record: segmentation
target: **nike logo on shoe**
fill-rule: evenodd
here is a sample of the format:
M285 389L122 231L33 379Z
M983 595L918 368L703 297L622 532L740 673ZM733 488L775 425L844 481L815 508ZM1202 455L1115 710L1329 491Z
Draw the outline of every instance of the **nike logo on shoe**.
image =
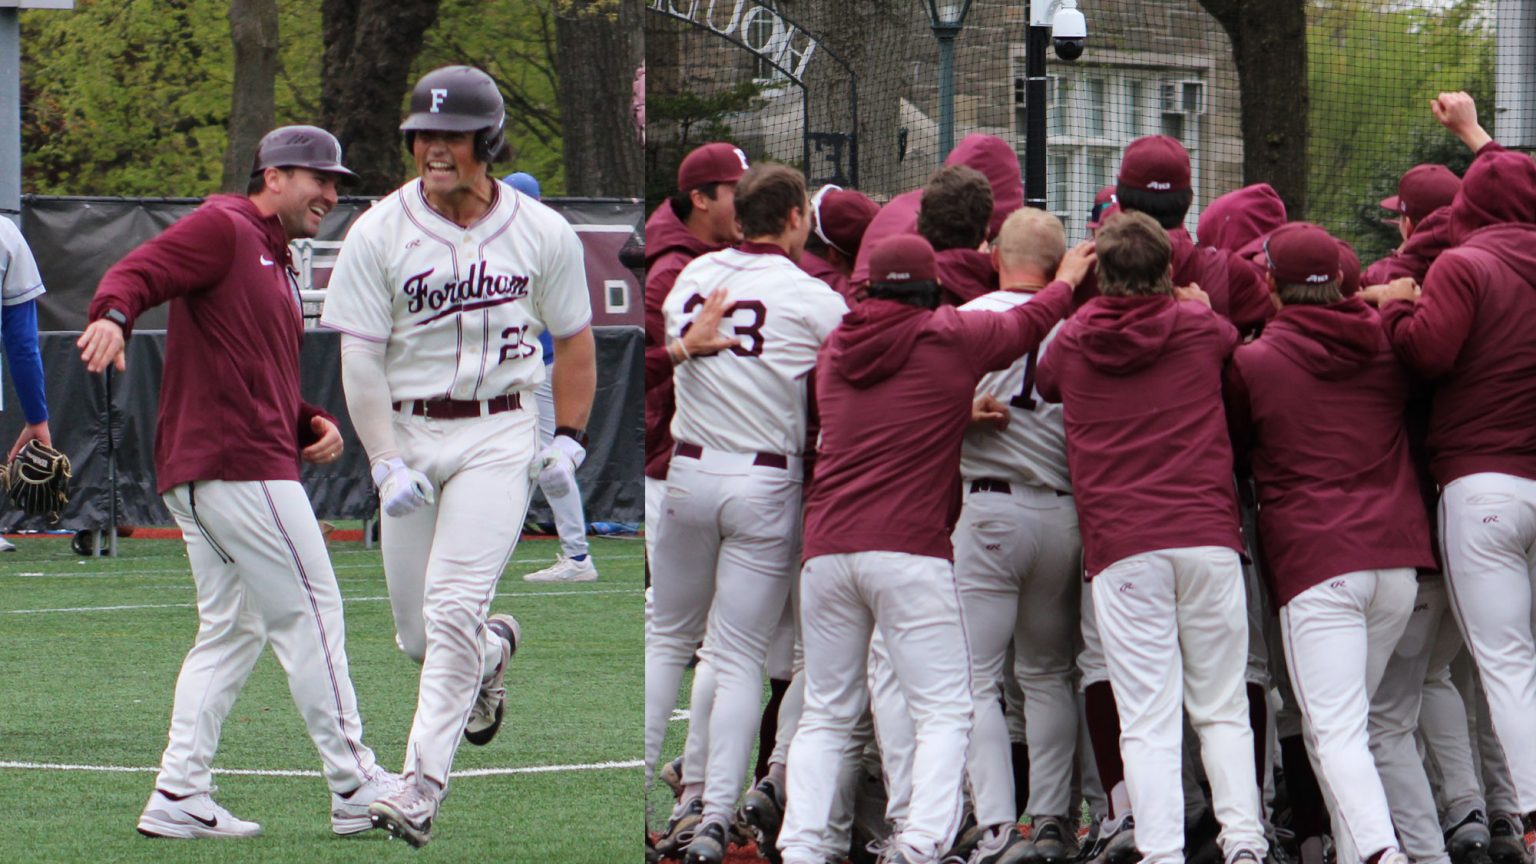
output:
M217 817L209 818L205 818L189 812L182 811L188 816L200 823L210 828L216 827L218 823Z

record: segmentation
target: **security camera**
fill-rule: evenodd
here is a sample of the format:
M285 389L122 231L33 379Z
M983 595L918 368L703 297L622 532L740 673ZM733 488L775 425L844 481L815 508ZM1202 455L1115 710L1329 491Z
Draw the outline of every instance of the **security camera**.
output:
M1074 61L1081 57L1086 43L1087 35L1086 22L1081 12L1077 9L1075 0L1060 0L1051 22L1053 47L1058 58L1064 61Z

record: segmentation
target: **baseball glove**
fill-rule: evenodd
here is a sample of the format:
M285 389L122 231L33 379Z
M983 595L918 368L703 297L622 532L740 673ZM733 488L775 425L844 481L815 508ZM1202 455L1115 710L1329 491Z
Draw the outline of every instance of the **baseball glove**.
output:
M31 440L21 449L3 473L5 489L11 501L29 515L42 515L56 518L68 501L68 483L72 476L69 459L66 455L36 440Z

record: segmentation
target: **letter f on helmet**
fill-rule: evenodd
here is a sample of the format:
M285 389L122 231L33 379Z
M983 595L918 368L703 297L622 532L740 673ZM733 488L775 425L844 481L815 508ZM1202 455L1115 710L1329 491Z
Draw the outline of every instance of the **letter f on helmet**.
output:
M442 103L446 98L449 91L445 88L433 88L431 91L431 102L430 113L439 113L440 107Z

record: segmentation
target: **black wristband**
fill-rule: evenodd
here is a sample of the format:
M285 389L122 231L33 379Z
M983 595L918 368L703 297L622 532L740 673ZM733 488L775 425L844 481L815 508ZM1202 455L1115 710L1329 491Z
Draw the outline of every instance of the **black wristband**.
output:
M588 446L588 437L584 430L577 429L573 427L559 426L555 430L554 435L559 436L563 435L572 438L584 449Z
M115 308L107 308L98 318L105 319L114 322L120 327L126 330L128 325L127 317L125 313Z

